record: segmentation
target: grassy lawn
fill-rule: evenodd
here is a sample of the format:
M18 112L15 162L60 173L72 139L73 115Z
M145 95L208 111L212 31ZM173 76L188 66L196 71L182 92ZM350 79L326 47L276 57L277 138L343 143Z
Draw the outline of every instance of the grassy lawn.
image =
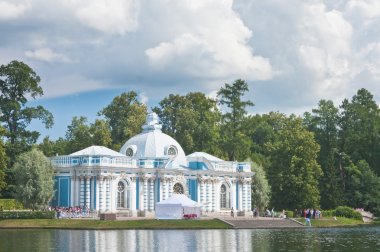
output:
M217 219L209 220L157 220L153 219L145 220L108 221L93 220L71 219L8 219L4 220L0 220L0 228L43 228L66 229L229 229L231 226Z
M315 220L312 219L311 222L311 226L314 227L330 227L349 226L353 226L363 224L365 223L361 220L352 219L341 217L337 217L337 221L332 218L326 218ZM305 219L301 218L296 219L302 223L305 223Z

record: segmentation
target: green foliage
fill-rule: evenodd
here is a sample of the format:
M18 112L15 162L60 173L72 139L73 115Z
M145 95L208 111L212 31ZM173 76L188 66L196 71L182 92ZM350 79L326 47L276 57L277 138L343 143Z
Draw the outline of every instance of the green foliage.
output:
M331 217L335 216L335 210L323 210L322 212L321 210L322 217Z
M111 103L100 111L97 115L104 116L109 125L111 129L111 135L113 147L115 149L119 149L124 142L128 139L137 134L141 132L142 126L145 122L147 113L147 108L145 104L143 104L137 100L137 93L133 91L123 93L119 96L115 97Z
M4 131L2 127L0 125L0 197L2 191L6 186L6 175L5 171L7 167L6 160L6 153L4 145L2 139L1 135L2 135Z
M14 171L16 183L15 192L15 198L23 204L25 208L34 209L32 210L39 209L46 207L52 199L54 192L53 188L54 184L53 178L54 172L53 168L49 160L44 156L42 152L36 149L32 149L31 151L21 154L18 158L14 166Z
M304 122L310 131L314 132L316 141L320 144L320 151L317 158L318 162L321 166L323 173L319 181L319 185L321 196L321 208L332 208L341 204L343 199L343 190L342 192L343 184L343 175L340 171L338 163L340 158L338 149L339 129L339 110L334 105L332 101L321 100L318 105L318 108L312 110L312 114L308 113L304 113Z
M0 219L55 219L55 217L56 213L53 211L0 211Z
M14 199L0 199L0 210L22 210L24 209L22 204Z
M271 205L278 209L287 208L287 209L296 208L318 207L320 196L319 198L318 180L321 174L321 170L319 165L316 160L317 154L319 150L319 145L315 142L313 134L311 133L303 126L301 118L292 115L289 117L282 115L276 117L279 118L277 135L275 140L267 145L270 157L271 164L268 168L268 179L272 188L272 194Z
M216 101L206 97L206 95L197 91L196 93L189 93L185 96L173 95L172 94L160 101L160 107L153 108L153 111L157 113L161 120L163 125L163 131L176 139L183 148L186 153L191 153L197 151L202 151L217 155L221 154L217 145L220 137L219 132L220 131L218 123L220 120L220 113L216 105Z
M362 215L358 212L353 209L353 208L345 206L339 206L334 210L335 216L337 216L349 218L353 219L362 220Z
M365 89L361 89L353 96L352 101L344 100L341 106L342 111L340 124L341 130L340 134L341 140L342 151L350 156L351 160L355 163L361 160L365 160L376 174L380 176L380 110L371 93Z
M28 97L35 98L43 95L43 89L39 86L40 78L30 67L22 62L17 61L13 61L6 65L0 65L0 112L0 122L3 122L6 130L7 131L6 136L9 140L9 144L7 147L8 156L10 157L10 164L13 164L16 156L20 153L26 150L36 141L39 136L39 132L35 131L28 131L27 127L34 118L42 121L46 128L50 128L53 124L53 118L52 114L41 106L33 107L27 107Z
M243 101L242 99L245 93L249 91L248 85L244 80L238 79L231 85L226 83L218 92L218 100L219 104L227 107L229 111L222 114L221 137L222 137L220 146L227 155L230 160L243 160L249 157L251 145L251 142L247 136L247 129L244 127L247 119L247 114L246 107L255 105L250 101Z
M286 217L289 218L294 218L294 212L290 210L286 210L285 213Z
M252 206L254 207L258 207L259 211L262 212L269 204L271 192L271 188L266 177L266 175L263 169L260 165L253 163L251 168L252 172L256 172L252 179L252 183L251 187L252 193Z

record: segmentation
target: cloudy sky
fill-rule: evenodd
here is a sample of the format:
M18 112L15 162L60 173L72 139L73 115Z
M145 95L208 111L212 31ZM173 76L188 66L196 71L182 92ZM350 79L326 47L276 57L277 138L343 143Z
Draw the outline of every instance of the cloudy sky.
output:
M367 88L380 102L380 0L374 0L212 0L0 0L0 64L6 64L15 59L23 61L32 67L41 77L45 95L32 105L42 104L54 114L56 125L52 129L43 133L55 138L64 135L67 126L75 115L87 116L92 122L96 113L121 92L133 90L138 92L141 100L151 107L170 93L183 94L192 91L201 91L213 97L224 83L230 83L239 78L245 79L250 87L250 93L246 96L256 104L249 112L254 113L265 113L271 111L301 114L316 106L320 99L332 99L338 106L343 98L351 98L359 88ZM40 128L36 123L33 127Z

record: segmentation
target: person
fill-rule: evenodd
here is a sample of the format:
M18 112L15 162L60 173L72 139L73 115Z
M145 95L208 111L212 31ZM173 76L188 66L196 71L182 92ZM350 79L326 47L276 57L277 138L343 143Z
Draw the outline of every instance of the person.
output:
M275 213L274 212L274 208L272 208L271 213L272 218L274 218Z
M234 210L232 206L231 211L231 217L234 217Z
M311 222L309 217L306 217L305 220L305 227L306 225L311 226Z

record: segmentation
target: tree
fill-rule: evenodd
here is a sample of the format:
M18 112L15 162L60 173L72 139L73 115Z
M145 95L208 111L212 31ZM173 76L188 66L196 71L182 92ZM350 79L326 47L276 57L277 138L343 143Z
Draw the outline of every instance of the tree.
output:
M78 117L74 116L71 123L67 128L68 128L66 132L66 141L68 142L67 149L68 152L71 153L78 151L87 147L91 145L92 143L92 138L90 130L90 128L87 124L87 118L82 116L78 118Z
M252 163L252 172L255 172L255 175L253 177L251 191L252 189L252 205L262 211L269 205L271 194L271 188L269 184L262 166Z
M54 172L53 168L49 160L44 156L42 152L34 148L30 151L22 154L18 157L14 166L14 171L16 183L15 190L15 198L19 201L26 207L34 210L43 208L47 206L53 197L54 193L54 182L53 178Z
M4 145L2 139L2 135L3 135L5 131L1 126L0 129L0 195L1 197L2 188L3 190L6 186L6 176L5 171L7 166L6 165L6 154Z
M115 97L111 103L100 111L99 111L97 115L104 116L109 125L111 129L111 133L112 143L114 149L119 149L124 142L128 139L137 134L141 132L142 126L146 121L147 109L146 105L141 103L137 99L137 93L133 91L123 93L119 96Z
M321 174L321 169L316 159L319 150L319 146L314 139L314 135L305 128L302 123L302 119L292 115L289 117L282 115L278 118L282 121L278 122L279 127L275 141L267 145L270 156L270 165L267 173L268 179L272 188L271 204L276 208L283 209L287 209L311 207L318 207L320 198L318 186L318 180Z
M244 130L244 124L247 114L246 107L255 105L250 101L243 101L242 99L245 93L249 91L248 84L244 80L238 79L231 85L226 83L217 93L220 105L225 105L230 111L223 114L222 119L221 135L222 137L222 148L227 154L230 160L244 159L249 156L250 148L250 142Z
M53 124L53 117L51 113L41 106L33 107L27 107L28 97L35 98L43 95L43 89L39 86L40 78L30 67L22 62L17 61L13 61L6 65L0 65L0 122L2 122L6 130L6 137L8 138L7 147L7 152L10 159L10 167L13 164L16 156L24 151L29 149L32 144L36 142L40 134L36 131L28 131L27 127L34 118L42 121L46 128L50 128Z
M108 123L104 120L96 119L94 123L90 125L90 132L92 140L92 144L95 145L110 147L112 143L111 134Z
M195 151L204 151L216 155L220 154L219 148L216 146L219 139L219 130L218 123L220 120L220 113L216 106L216 101L206 97L204 93L197 92L195 93L189 93L185 96L175 95L171 94L160 102L160 107L153 108L153 111L157 113L163 124L163 132L175 138L184 149L185 153L191 153Z
M343 204L343 196L344 192L343 183L344 175L340 165L342 152L340 151L338 142L339 140L339 109L335 107L332 101L321 100L318 105L318 108L312 110L312 113L304 113L304 122L310 131L314 133L316 140L320 146L320 151L317 160L321 167L324 175L320 177L319 185L321 196L321 207L324 209L332 209Z
M365 89L361 89L353 96L352 101L344 100L340 108L342 108L340 125L341 129L340 134L340 149L351 157L352 161L355 163L361 160L366 160L375 173L380 176L380 111L378 106L371 93Z

